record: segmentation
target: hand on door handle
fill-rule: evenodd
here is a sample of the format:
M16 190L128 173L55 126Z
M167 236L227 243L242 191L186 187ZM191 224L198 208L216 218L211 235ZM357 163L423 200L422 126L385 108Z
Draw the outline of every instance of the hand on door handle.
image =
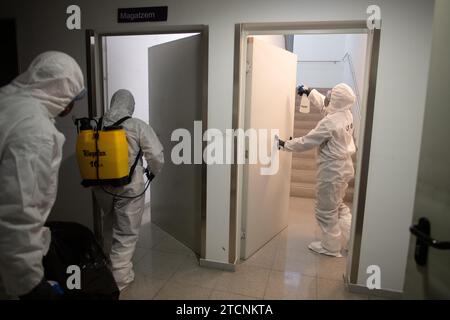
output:
M285 141L278 138L278 148L279 150L284 149L285 145ZM291 140L294 138L290 137L289 140Z

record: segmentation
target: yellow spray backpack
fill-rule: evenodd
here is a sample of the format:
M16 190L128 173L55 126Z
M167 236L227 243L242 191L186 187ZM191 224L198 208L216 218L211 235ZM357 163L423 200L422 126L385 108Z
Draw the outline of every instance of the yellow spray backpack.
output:
M76 146L76 155L79 168L82 179L82 185L86 187L100 185L122 186L131 182L131 178L138 162L142 156L142 152L140 149L132 167L128 171L128 146L125 129L119 124L132 117L124 117L112 125L107 127L102 128L102 118L98 123L95 119L87 118L76 119L75 122L78 130L78 134ZM96 126L95 130L91 125L91 121L96 121Z

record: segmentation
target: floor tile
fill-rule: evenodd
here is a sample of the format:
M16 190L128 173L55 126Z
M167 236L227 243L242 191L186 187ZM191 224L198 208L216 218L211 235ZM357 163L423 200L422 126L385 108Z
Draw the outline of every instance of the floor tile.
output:
M121 292L120 296L120 300L150 300L154 298L159 291L164 286L167 281L165 280L155 279L143 276L144 275L135 274L135 281L128 287Z
M292 237L280 240L279 243L277 251L279 252L283 252L288 253L291 255L295 255L306 254L310 253L310 250L308 249L308 245L316 239L312 236L307 236L309 237Z
M136 247L132 260L133 264L136 265L145 255L147 253L148 249L147 249Z
M271 269L273 265L277 251L277 248L278 244L276 239L274 239L267 244L248 259L243 262L246 265L250 265Z
M216 285L219 279L224 272L224 271L215 269L207 268L199 266L198 260L196 257L188 256L183 261L178 270L174 275L172 279L180 283L184 283L190 285L196 285L204 288L208 288L213 289Z
M275 300L315 300L317 297L317 287L316 278L303 275L296 272L286 272L272 271L270 274L268 283L265 294L264 299Z
M311 223L315 222L314 212L315 204L315 199L310 199L294 197L290 197L289 216L289 224L291 225L296 224L300 224Z
M276 256L274 264L272 269L278 271L297 272L307 276L315 277L317 275L316 266L316 258L313 254L309 252L283 251L279 251Z
M149 250L140 261L134 266L135 273L153 278L164 280L167 280L173 276L183 262L186 256L184 255L168 253L161 252L159 251Z
M224 272L219 279L215 288L217 290L219 290L259 298L263 298L270 271L271 270L248 265L239 265L235 272Z
M208 299L213 300L255 300L259 298L254 297L246 296L229 292L224 291L214 290L211 294L210 298Z
M320 278L335 280L339 281L343 279L343 275L345 274L346 270L346 258L344 257L340 258L330 257L318 254L316 259L317 267L317 276Z
M185 283L181 283L172 279L167 282L154 298L156 300L205 300L209 298L212 292L212 289L208 289L201 287L193 285L186 285Z
M182 254L186 255L195 256L195 253L189 248L185 246L174 238L170 236L166 237L164 240L155 245L152 249L159 251L170 253Z
M317 278L317 291L319 300L368 300L368 295L363 295L351 293L346 289L343 280L339 281L326 279Z

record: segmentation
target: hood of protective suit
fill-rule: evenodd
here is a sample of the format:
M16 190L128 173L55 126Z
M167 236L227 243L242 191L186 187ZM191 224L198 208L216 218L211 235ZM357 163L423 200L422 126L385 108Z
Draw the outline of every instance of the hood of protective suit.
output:
M340 83L333 88L331 94L330 103L327 109L327 114L331 114L337 112L351 109L351 108L355 102L356 97L351 87L344 83Z
M36 57L29 66L28 70L16 77L9 87L8 92L19 90L29 91L30 95L39 100L47 110L50 118L54 118L60 114L72 101L84 91L84 80L82 72L77 62L71 57L65 53L53 51L49 51L41 54Z
M124 89L120 89L112 96L109 110L105 113L104 118L104 125L111 125L121 119L125 117L130 116L131 117L134 112L135 105L135 101L133 96L131 92Z

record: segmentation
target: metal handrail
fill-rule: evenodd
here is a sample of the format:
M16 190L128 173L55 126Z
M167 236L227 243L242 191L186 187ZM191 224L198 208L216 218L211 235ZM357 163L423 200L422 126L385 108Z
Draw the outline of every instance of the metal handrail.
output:
M341 60L297 60L297 63L339 63L343 62L347 59L349 65L353 83L353 86L355 90L356 102L356 109L358 116L359 119L361 119L361 114L360 95L358 85L356 79L355 71L351 57L351 56L347 51L342 58Z
M357 108L358 118L361 119L361 115L360 96L359 89L353 64L351 57L351 55L347 52L342 59L343 62L347 57L348 64L349 62L350 71L352 76L353 86L355 90L356 100L357 104Z

